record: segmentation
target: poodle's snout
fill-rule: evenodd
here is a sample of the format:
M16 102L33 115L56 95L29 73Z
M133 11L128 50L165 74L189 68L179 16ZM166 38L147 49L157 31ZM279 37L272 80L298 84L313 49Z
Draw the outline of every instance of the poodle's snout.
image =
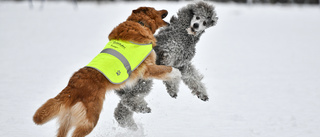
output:
M199 28L199 24L198 23L194 23L196 24L193 24L193 28L195 28L195 29Z

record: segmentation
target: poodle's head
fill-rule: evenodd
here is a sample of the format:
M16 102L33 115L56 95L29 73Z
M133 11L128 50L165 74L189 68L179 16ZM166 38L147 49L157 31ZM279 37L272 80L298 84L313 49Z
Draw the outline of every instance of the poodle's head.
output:
M202 32L206 29L215 25L216 25L218 18L215 11L214 7L205 2L201 1L200 1L193 4L189 4L187 7L188 10L189 8L189 15L191 19L189 26L187 29L188 34L195 35L197 35Z

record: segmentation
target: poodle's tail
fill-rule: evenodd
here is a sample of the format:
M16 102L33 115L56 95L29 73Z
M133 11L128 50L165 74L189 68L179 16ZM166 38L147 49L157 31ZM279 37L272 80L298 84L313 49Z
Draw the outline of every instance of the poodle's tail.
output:
M51 98L37 110L33 117L33 120L36 124L41 125L49 121L57 116L60 110L61 105L62 107L62 102L57 100L58 99L52 98Z

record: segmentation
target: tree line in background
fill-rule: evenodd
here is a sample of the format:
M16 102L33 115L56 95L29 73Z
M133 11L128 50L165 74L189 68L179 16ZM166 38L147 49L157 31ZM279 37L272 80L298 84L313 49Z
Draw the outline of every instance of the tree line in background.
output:
M224 2L228 2L245 3L251 3L249 4L258 3L269 3L274 4L278 3L289 4L319 4L319 2L320 0L205 0L207 1ZM142 1L140 0L27 0L31 2L34 1L68 1L78 3L76 2L86 1L97 2L114 1ZM26 0L0 0L1 1L28 1ZM143 0L146 1L166 1L164 0ZM166 0L169 1L182 1L180 0ZM189 1L191 0L186 0Z

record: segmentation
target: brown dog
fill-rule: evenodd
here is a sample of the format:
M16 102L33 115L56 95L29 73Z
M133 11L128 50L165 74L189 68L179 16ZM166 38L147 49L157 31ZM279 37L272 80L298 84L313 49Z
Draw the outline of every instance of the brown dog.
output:
M60 127L57 136L62 137L66 136L71 127L75 127L72 137L82 137L88 135L96 125L101 111L106 91L121 89L123 87L132 85L140 78L146 79L153 78L167 81L180 80L181 75L179 71L171 67L158 65L155 64L156 56L155 52L153 50L150 55L132 72L128 80L120 84L112 84L104 75L94 68L86 67L82 68L73 74L69 81L68 85L54 98L50 99L38 109L34 115L33 119L36 124L43 124L56 117L59 117ZM118 25L109 35L109 40L119 39L136 43L144 44L147 43L152 43L153 48L156 44L156 40L153 35L157 29L168 24L163 19L167 14L167 10L162 10L158 11L153 8L147 7L140 7L132 12L126 21Z

